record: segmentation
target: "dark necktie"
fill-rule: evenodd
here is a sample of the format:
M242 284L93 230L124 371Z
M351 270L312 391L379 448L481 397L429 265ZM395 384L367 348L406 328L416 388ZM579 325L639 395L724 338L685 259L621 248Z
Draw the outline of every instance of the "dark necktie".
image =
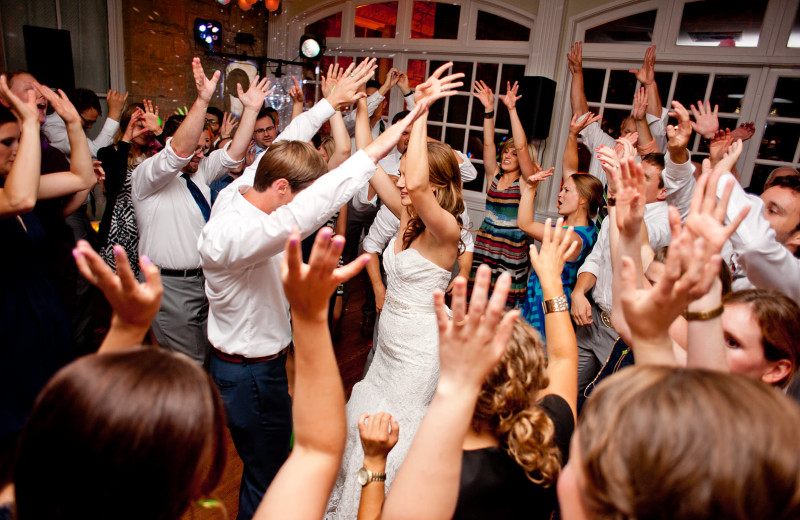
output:
M199 188L191 179L190 175L188 173L184 173L180 176L185 179L188 188L203 216L207 223L210 217L211 208L207 200Z

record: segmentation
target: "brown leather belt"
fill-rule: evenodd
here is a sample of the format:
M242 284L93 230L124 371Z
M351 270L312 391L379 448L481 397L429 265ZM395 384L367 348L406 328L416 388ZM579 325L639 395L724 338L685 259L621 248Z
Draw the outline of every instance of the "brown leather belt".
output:
M219 358L225 361L241 364L246 362L249 363L254 363L270 361L278 358L287 354L292 344L290 344L279 352L273 355L258 357L247 357L236 354L230 354L223 352L216 348L212 348L213 353Z

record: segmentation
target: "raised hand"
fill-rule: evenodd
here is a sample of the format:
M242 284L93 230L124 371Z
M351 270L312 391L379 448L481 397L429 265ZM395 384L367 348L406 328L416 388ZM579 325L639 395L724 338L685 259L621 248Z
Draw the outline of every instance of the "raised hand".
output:
M244 161L245 167L249 167L255 161L256 151L256 143L252 140L248 146L246 153Z
M128 97L128 93L122 94L115 90L113 88L107 92L108 118L118 121L123 110Z
M646 187L646 181L642 166L631 157L626 160L621 161L619 172L613 171L616 192L615 221L621 235L632 237L640 236L645 211L646 199L645 193Z
M709 145L709 155L712 169L721 160L733 142L733 138L730 129L726 129L718 131L711 139Z
M388 71L387 71L385 79L381 89L384 96L386 91L387 92L398 83L399 79L399 70L393 67Z
M144 112L141 108L137 108L131 116L127 126L121 139L122 141L130 143L135 138L141 135L148 130L142 125L137 124L144 119Z
M636 157L636 145L638 141L638 132L633 132L615 140L617 144L614 149L620 160L624 160L630 157Z
M102 162L94 159L93 164L93 170L98 183L105 180L106 175L104 170L102 166Z
M678 125L667 125L666 131L669 140L668 147L675 150L683 149L687 149L692 130L692 125L688 112L680 102L672 100L673 111L668 114L678 120Z
M725 243L730 237L750 210L750 206L743 207L737 215L728 225L724 225L727 207L736 180L730 179L724 188L721 196L717 198L717 188L720 177L728 171L721 164L712 170L710 161L705 159L702 166L703 172L697 181L690 205L690 210L685 223L685 228L695 237L702 237L707 244L711 254L719 253ZM735 152L731 152L731 157L738 156ZM737 140L738 147L741 148L741 141Z
M569 133L574 136L578 136L580 132L591 124L598 121L602 121L602 116L596 115L592 112L588 112L586 116L582 120L578 121L581 115L579 114L573 114L570 123L569 129Z
M34 87L48 102L65 123L66 125L75 124L81 125L81 119L79 113L63 91L59 88L58 93L53 92L50 88L35 82Z
M238 97L243 104L245 108L257 112L264 106L264 100L274 91L274 87L270 90L270 81L265 78L261 79L257 76L251 81L247 92L243 92L241 85L237 83L237 91Z
M334 108L342 108L350 105L360 99L366 97L366 93L360 90L373 75L376 68L376 59L364 59L360 64L351 63L340 77L335 85L335 89L331 87L331 93L326 98ZM328 78L329 86L331 78Z
M596 149L597 155L597 159L601 161L601 166L606 174L608 186L608 192L611 197L616 194L616 184L614 179L619 176L619 170L621 161L617 152L619 145L613 149L604 145Z
M544 226L546 231L543 235L541 247L537 250L535 245L530 245L530 260L533 268L540 280L561 281L561 276L566 259L574 254L578 244L575 240L573 225L564 231L563 226L564 218L558 217L555 227L552 227L552 220L547 218ZM550 232L552 228L552 239Z
M570 51L567 55L569 70L572 75L577 75L582 74L582 42L576 42L571 46Z
M300 244L301 240L299 230L294 229L287 240L286 251L281 267L281 274L284 290L294 316L313 321L327 321L328 308L330 297L338 286L356 275L366 264L370 255L364 254L345 266L337 267L345 242L344 237L337 235L331 240L332 230L325 226L317 233L308 264L303 264Z
M146 330L159 310L163 291L159 269L145 256L140 257L140 266L145 278L144 284L138 282L130 266L127 255L121 246L115 245L113 250L117 272L115 273L85 240L79 240L73 253L77 266L82 275L91 283L101 289L112 308L114 315L113 319L117 320L119 324Z
M550 177L554 174L554 166L546 170L540 168L534 173L529 176L526 180L530 185L534 185Z
M327 98L331 93L346 70L337 63L329 65L327 76L323 75L320 79L320 86L323 97Z
M384 463L390 451L396 444L399 438L399 425L395 419L389 414L384 412L380 412L372 415L365 413L360 416L358 425L361 442L365 457L365 463L372 459L378 459Z
M235 129L239 124L238 120L235 115L229 112L224 112L223 119L220 128L220 137L223 139L227 139L231 138L233 134Z
M722 259L719 254L709 256L707 243L702 239L693 240L691 234L682 232L680 224L680 215L674 207L670 207L670 222L672 230L672 240L669 247L663 277L650 288L636 287L642 282L630 257L623 257L621 277L623 289L621 298L623 312L634 339L634 346L637 350L637 362L640 350L644 353L647 343L657 341L662 348L658 356L663 362L674 364L669 337L667 332L669 327L694 298L706 293L711 287L718 274Z
M457 73L442 77L441 76L444 72L453 66L453 62L448 62L436 69L429 77L426 81L418 86L415 91L415 101L418 102L424 99L430 105L435 101L443 97L448 97L456 94L455 89L464 83L456 80L464 77L464 73Z
M297 80L293 75L292 78L294 85L289 89L288 93L294 103L304 104L305 99L303 89Z
M723 155L722 159L715 165L715 169L719 170L723 173L727 173L732 172L742 152L743 146L741 139L732 142L729 147Z
M22 125L27 122L39 124L39 110L37 104L37 94L32 90L25 91L25 97L21 98L12 92L7 82L7 78L4 74L0 76L0 99L7 105L18 120L19 124Z
M506 298L511 282L510 276L505 272L498 278L490 300L488 299L491 271L487 265L481 265L477 271L471 300L467 311L466 292L466 279L458 276L453 289L451 304L453 312L452 321L447 313L443 294L439 289L434 292L434 301L439 329L439 341L440 369L439 388L467 388L475 391L481 387L486 377L503 355L513 327L513 321L520 315L518 310L509 311L503 316Z
M646 116L648 103L647 102L647 92L645 87L641 87L635 92L632 113L633 118L637 120L645 120Z
M647 48L641 69L638 70L634 69L630 69L629 72L634 74L640 83L645 86L651 86L654 82L654 67L656 59L656 45Z
M486 85L483 81L479 80L474 83L472 95L478 99L487 111L494 111L494 95L491 88Z
M198 99L207 104L209 103L214 93L221 74L219 70L215 71L211 79L207 79L199 58L195 57L192 61L192 68Z
M698 101L696 109L694 104L690 105L691 110L695 120L691 125L695 132L707 139L712 138L719 129L718 108L716 104L712 113L710 104L707 100L704 107L702 101Z
M159 116L159 109L157 105L154 106L151 100L142 100L145 108L143 118L145 129L157 135L161 133L162 129Z
M743 142L749 139L755 134L755 127L753 122L739 124L741 125L732 131L732 139L741 139Z
M404 96L410 93L411 91L408 75L404 72L400 71L398 75L397 85L400 89Z
M509 111L514 110L516 106L516 102L523 96L517 94L519 87L518 82L515 82L512 87L509 80L507 83L507 87L506 94L500 96L500 99Z

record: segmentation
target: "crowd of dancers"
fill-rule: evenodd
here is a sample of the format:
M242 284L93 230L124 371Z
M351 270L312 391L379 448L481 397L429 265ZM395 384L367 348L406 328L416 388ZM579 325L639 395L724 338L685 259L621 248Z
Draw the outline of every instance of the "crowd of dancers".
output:
M191 507L221 507L212 492L224 475L226 427L244 464L237 518L371 519L376 518L777 518L800 518L800 385L795 375L800 349L800 172L782 167L773 172L760 196L744 192L735 165L754 128L723 129L709 104L662 106L655 83L655 48L649 48L635 78L641 86L617 137L606 134L584 95L580 42L569 52L571 119L561 172L541 166L515 106L525 92L509 81L499 96L479 78L471 92L483 108L483 162L487 186L485 220L474 230L462 196L462 185L478 175L469 157L426 135L429 108L464 85L445 63L414 89L404 72L392 68L379 83L374 59L328 69L321 82L322 99L306 111L302 87L295 81L292 119L279 134L278 113L265 106L271 83L259 77L237 90L243 113L233 116L210 106L221 73L208 77L197 57L191 62L197 93L190 108L163 121L151 101L127 103L127 96L111 90L105 126L93 141L84 134L102 114L96 95L88 91L54 92L26 72L8 71L0 77L0 236L5 277L0 296L0 518L179 518ZM371 358L347 401L333 350L351 278L366 267L378 320ZM557 220L535 218L534 204L540 182L560 178ZM90 231L84 203L99 181L108 201L96 235ZM496 149L494 120L498 110L507 110L511 136ZM697 164L687 147L694 132L708 140L710 157ZM385 98L395 87L408 109L384 121ZM592 152L591 163L581 172L579 140Z

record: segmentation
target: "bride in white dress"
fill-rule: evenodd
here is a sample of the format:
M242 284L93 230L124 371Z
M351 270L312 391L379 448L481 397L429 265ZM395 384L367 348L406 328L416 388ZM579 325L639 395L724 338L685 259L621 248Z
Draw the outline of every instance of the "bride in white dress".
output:
M459 216L464 211L459 166L450 147L437 141L427 141L427 112L414 123L406 153L401 161L399 179L395 182L380 167L370 182L380 198L400 219L399 235L390 242L382 257L387 278L387 290L379 327L377 352L365 378L354 386L347 408L348 436L341 468L329 502L326 518L353 520L357 517L361 488L358 482L358 470L362 467L364 456L359 437L358 420L362 413L389 412L400 425L400 438L388 456L386 467L386 491L397 473L433 395L439 374L438 331L433 302L433 290L447 288L451 275L450 268L456 261L459 250L461 223ZM415 101L426 103L452 92L462 82L455 82L463 73L438 78L451 64L446 64L416 89ZM361 100L358 107L356 137L359 148L364 146L364 135L369 133L365 102Z

